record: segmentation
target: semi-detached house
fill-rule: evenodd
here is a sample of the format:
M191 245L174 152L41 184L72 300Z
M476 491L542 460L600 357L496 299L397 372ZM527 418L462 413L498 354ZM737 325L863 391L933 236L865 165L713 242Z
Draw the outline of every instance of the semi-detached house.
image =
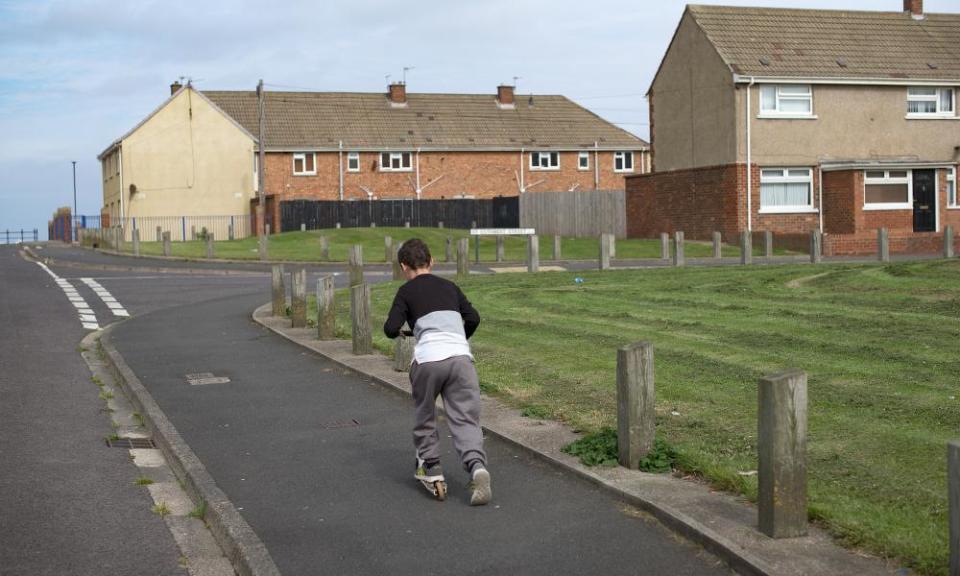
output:
M875 250L877 228L888 228L893 251L936 251L946 225L960 231L960 202L955 178L960 151L960 116L957 111L957 93L960 88L960 14L924 14L921 0L905 0L901 12L842 11L705 6L687 6L648 93L651 121L652 173L627 178L628 235L644 237L682 229L688 237L707 239L716 229L732 242L741 231L773 231L783 239L801 242L814 230L823 231L825 254L861 254Z

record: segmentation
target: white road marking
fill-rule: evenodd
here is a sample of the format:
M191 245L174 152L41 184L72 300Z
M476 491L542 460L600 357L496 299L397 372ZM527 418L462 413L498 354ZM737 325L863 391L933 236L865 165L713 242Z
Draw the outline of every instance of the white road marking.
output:
M91 288L111 311L115 316L122 317L129 317L129 313L125 309L107 290L94 279L89 277L84 277L79 279L85 284Z
M77 310L79 319L83 328L90 330L97 330L100 328L95 315L86 302L79 294L76 289L70 282L59 277L44 264L40 262L36 262L40 267L51 276Z

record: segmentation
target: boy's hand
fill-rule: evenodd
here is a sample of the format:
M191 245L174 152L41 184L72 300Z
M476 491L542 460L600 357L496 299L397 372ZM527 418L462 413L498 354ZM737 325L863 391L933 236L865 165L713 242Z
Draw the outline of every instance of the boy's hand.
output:
M401 333L403 336L412 337L414 334L412 330L402 330Z

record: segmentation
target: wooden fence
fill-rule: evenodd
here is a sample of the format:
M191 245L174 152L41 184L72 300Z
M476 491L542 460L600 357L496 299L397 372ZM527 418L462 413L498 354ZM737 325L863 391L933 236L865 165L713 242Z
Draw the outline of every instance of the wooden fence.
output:
M605 233L612 233L617 238L626 238L625 191L619 191L526 192L520 196L520 228L534 228L538 235L558 235L566 237L595 237Z

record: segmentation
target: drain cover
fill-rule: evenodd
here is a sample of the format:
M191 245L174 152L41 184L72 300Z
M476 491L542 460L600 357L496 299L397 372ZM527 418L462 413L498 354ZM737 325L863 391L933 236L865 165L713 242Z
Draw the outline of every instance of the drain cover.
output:
M323 422L320 426L321 429L327 430L331 430L347 428L358 427L361 423L356 419L352 419L348 420L336 421L324 423Z
M106 439L106 443L108 447L131 449L153 449L157 447L151 438L129 437L121 437L116 439L110 438Z
M185 377L187 381L190 385L197 385L220 384L229 383L230 379L227 377L219 377L209 372L202 373L186 374Z

